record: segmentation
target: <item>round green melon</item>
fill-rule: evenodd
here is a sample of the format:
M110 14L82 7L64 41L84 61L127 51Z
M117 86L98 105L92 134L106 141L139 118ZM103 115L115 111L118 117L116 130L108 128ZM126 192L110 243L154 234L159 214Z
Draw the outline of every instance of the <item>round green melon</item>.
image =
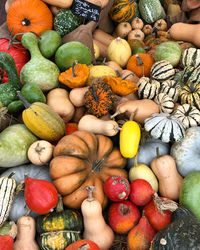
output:
M92 55L91 51L87 46L80 42L76 41L71 41L60 46L56 52L55 55L55 62L56 64L62 72L66 70L72 66L74 61L78 61L78 63L89 65L92 63Z
M179 200L180 204L190 209L198 218L200 221L200 171L194 171L186 176L184 179L181 187Z
M170 62L174 67L177 66L181 58L182 53L182 49L181 48L177 42L169 41L165 41L167 42L161 42L163 43L159 44L154 53L154 57L155 61L157 61L166 60Z

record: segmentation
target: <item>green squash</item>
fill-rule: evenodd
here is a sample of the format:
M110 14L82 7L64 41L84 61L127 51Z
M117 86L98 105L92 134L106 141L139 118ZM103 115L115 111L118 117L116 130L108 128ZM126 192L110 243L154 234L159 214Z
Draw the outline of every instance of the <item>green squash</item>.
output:
M155 61L157 61L166 60L170 62L173 66L174 67L178 65L181 58L182 52L182 50L178 43L173 41L167 41L165 42L161 42L163 43L159 44L157 48L155 49L154 56Z

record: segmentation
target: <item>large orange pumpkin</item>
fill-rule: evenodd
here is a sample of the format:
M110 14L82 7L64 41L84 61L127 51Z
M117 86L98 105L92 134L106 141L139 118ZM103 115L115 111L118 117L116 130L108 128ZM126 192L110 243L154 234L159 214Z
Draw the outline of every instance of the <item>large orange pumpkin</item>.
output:
M14 35L20 33L30 32L31 31L37 33L38 35L42 33L43 31L47 30L51 30L53 27L53 17L52 13L48 7L43 1L39 0L18 0L13 2L8 11L7 16L7 22L8 28L10 32L12 31ZM22 36L17 36L17 39L20 40Z
M127 178L127 172L123 169L126 163L126 159L122 157L119 149L114 147L111 139L105 136L98 134L98 135L85 131L77 131L72 134L63 137L57 144L54 149L54 157L50 163L50 175L58 191L63 197L63 202L67 207L72 208L79 209L83 200L88 197L88 193L84 186L91 185L95 186L94 197L99 200L99 201L104 209L107 204L107 198L103 189L103 184L111 175L119 175Z

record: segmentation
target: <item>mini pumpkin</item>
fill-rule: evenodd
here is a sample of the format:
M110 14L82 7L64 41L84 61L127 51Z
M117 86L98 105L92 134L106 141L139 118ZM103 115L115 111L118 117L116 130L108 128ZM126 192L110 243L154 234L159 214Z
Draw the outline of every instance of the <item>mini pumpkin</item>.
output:
M60 74L59 77L59 81L65 85L66 85L71 88L74 88L81 87L85 86L87 81L89 77L90 72L90 68L85 64L79 64L76 60L71 67L65 71Z
M170 96L173 100L175 102L177 101L180 95L181 88L179 84L174 80L167 80L161 83L161 88L160 92L165 93Z
M196 83L191 83L184 86L183 87L180 93L181 103L182 104L188 103L189 104L193 106L194 106L200 110L200 86L199 82L194 82Z
M153 26L155 27L160 31L167 31L168 28L167 23L164 19L158 19L154 24Z
M180 141L184 138L185 134L185 128L183 124L178 118L171 114L165 113L160 113L158 114L154 114L150 117L145 120L144 125L145 130L150 133L150 135L156 139L160 139L163 142L167 143L169 142Z
M150 99L152 100L158 95L160 87L160 82L151 79L147 77L141 77L138 82L138 95L140 99Z
M111 87L113 92L118 95L123 96L125 96L135 92L138 90L138 87L136 83L135 83L131 80L122 78L122 77L104 76L103 79L103 81Z
M169 114L173 112L174 107L174 103L173 100L168 94L164 93L160 93L155 97L154 101L159 105L160 109L160 111L165 113L169 113Z
M175 73L176 72L174 68L170 62L166 60L160 60L162 61L155 62L151 68L150 72L150 76L151 78L162 82L166 80L171 79L174 77Z
M185 49L182 55L181 59L181 63L183 67L191 66L196 67L200 65L200 49L194 48L188 48L186 49Z
M156 45L158 45L162 43L163 42L171 40L170 37L170 35L165 31L161 31L160 29L160 31L155 27L153 27L151 33L152 34L147 35L144 40L145 45L149 47L149 49L153 48Z
M88 192L83 188L88 185L94 185L95 187L94 197L100 202L103 207L105 207L107 203L107 198L103 189L103 184L110 176L119 175L127 178L127 172L123 168L125 167L126 161L122 156L118 148L114 148L111 138L101 135L96 135L93 133L82 130L83 131L76 131L72 134L63 137L57 144L54 149L54 157L50 164L50 175L58 191L63 197L63 202L67 207L79 209L81 204L88 196Z
M100 77L98 80L97 78L97 83L93 83L89 88L87 92L86 92L84 96L85 100L85 104L84 105L86 109L87 113L94 115L99 118L100 117L105 115L112 109L114 101L116 100L116 96L113 92L110 86L104 82Z
M197 126L200 124L200 110L199 110L194 106L189 105L191 104L182 104L184 105L179 105L175 111L174 111L173 115L179 119L185 126L187 128Z

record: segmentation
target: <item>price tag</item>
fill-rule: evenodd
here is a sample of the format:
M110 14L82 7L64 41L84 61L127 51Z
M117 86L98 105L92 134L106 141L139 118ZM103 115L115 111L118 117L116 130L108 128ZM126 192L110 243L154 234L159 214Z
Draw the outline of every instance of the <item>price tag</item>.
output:
M72 10L73 14L77 15L89 20L93 21L98 22L101 10L101 7L92 3L90 3L84 0L74 0L73 3L71 10Z

